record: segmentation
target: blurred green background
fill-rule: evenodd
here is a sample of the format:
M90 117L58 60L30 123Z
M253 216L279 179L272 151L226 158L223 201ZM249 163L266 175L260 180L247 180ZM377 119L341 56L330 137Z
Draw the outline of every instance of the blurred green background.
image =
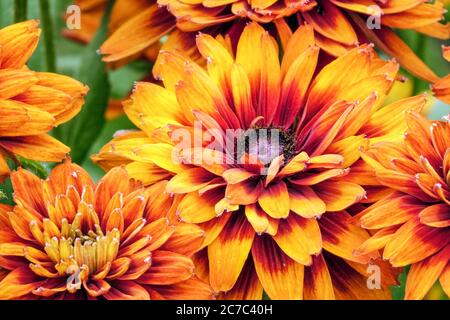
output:
M112 120L107 121L104 116L108 103L112 99L123 99L129 94L135 81L143 79L151 71L151 64L147 61L140 60L114 71L108 69L96 52L107 36L108 11L105 15L102 25L92 42L86 46L64 38L62 32L66 26L64 17L68 6L72 4L72 0L0 0L0 28L25 19L39 19L43 30L40 43L29 64L30 68L37 71L48 71L61 73L76 78L90 87L85 106L76 118L54 130L53 135L72 148L71 156L73 161L83 166L97 180L104 175L102 170L90 161L89 157L109 141L117 130L135 128L125 116L120 116ZM443 59L441 49L442 42L411 31L396 31L424 61L440 76L450 73L450 64ZM389 99L395 99L430 90L429 84L414 77L402 69L401 73L409 78L406 83L396 85ZM437 119L450 113L450 106L434 98L427 112L430 118ZM44 178L53 165L23 160L22 165ZM0 187L0 202L11 203L12 192L9 180ZM398 277L402 285L392 288L394 299L403 299L406 270ZM437 283L428 295L426 299L448 299ZM447 11L447 22L450 16Z

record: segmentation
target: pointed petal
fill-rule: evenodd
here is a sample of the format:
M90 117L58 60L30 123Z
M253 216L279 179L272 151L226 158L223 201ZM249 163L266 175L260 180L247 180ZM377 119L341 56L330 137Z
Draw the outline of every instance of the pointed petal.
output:
M212 288L216 291L229 291L235 284L244 266L250 251L255 233L251 226L247 221L244 215L240 214L234 214L217 238L208 246L209 269L210 275L210 281Z
M256 236L252 249L252 254L257 274L262 285L265 291L271 299L278 300L298 300L303 298L303 288L304 268L302 264L297 263L288 257L269 236Z

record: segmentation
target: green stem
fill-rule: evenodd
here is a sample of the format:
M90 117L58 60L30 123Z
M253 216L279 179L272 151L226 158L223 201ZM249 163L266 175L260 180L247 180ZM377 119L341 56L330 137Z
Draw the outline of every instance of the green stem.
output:
M27 0L15 0L14 3L14 20L16 23L19 22L25 21L27 18Z
M425 58L427 47L427 40L425 36L420 34L417 34L418 37L416 47L416 53L421 60L425 62ZM417 78L415 78L413 92L414 94L418 94L425 90L428 86L428 84L424 81Z
M52 72L56 72L56 61L55 48L53 28L53 23L50 12L49 0L40 0L40 10L43 32L43 37L45 49L46 67L47 71Z

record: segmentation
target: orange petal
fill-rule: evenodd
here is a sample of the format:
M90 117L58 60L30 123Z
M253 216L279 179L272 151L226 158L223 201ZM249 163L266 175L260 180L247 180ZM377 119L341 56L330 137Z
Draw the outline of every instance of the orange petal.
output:
M197 47L202 56L207 60L207 67L208 73L213 80L222 90L224 92L229 95L231 87L230 71L233 65L233 58L229 52L220 42L209 35L201 34L196 37ZM227 97L231 100L231 96Z
M392 299L390 291L388 288L374 289L369 289L367 285L367 274L362 275L352 268L344 261L334 256L326 255L327 266L332 278L335 295L336 300L388 300Z
M223 173L223 177L227 183L232 184L234 184L242 182L256 175L255 173L247 171L247 170L239 168L231 168L233 169L229 169L224 172Z
M124 102L124 110L130 119L137 126L150 135L155 129L167 126L169 124L180 125L188 123L184 115L187 111L180 108L174 93L160 86L151 83L137 82L134 87L133 93L128 101Z
M1 57L2 56L1 62L2 68L19 68L23 67L32 55L38 45L40 32L41 31L38 27L39 23L38 20L31 20L14 24L0 30L0 46L2 49Z
M199 225L205 232L205 238L203 243L203 247L207 246L213 242L218 236L222 231L228 221L234 213L225 213L220 216L205 223Z
M233 288L229 291L221 295L220 299L221 298L228 300L261 300L263 293L263 289L261 284L256 273L254 266L253 260L250 255L240 275Z
M282 65L282 74L285 78L287 72L298 58L310 47L315 46L314 31L311 25L306 24L300 26L289 39L288 43L283 56Z
M448 204L437 204L425 208L419 213L420 222L431 227L444 228L450 226L450 213L448 209Z
M2 69L0 72L0 81L2 84L0 91L0 100L6 100L16 96L24 92L36 83L39 79L35 76L34 72L26 69Z
M258 202L261 207L267 214L273 218L285 218L289 215L290 207L290 203L288 190L286 184L281 180L265 188L261 195L259 197Z
M187 193L196 191L208 185L215 176L210 173L202 168L193 168L181 172L171 179L167 185L166 190L169 193Z
M417 216L424 208L420 201L408 195L400 194L399 192L395 192L379 201L362 212L361 211L360 225L367 229L379 229L395 225L403 224L412 218Z
M45 202L42 195L43 191L42 187L42 183L40 179L32 173L19 167L19 170L11 174L11 179L12 185L14 189L14 198L16 203L19 203L25 207L30 209L45 216L46 208Z
M204 240L205 234L203 230L197 225L181 223L177 225L174 232L169 239L160 249L178 253L187 256L191 256L198 251L201 247Z
M235 284L240 274L249 254L255 233L243 214L234 214L217 238L209 245L208 250L210 281L212 288L216 291L229 291Z
M334 300L335 298L331 277L326 263L322 255L317 255L319 256L313 257L313 264L309 267L305 268L304 293L305 299L310 300Z
M257 202L260 196L264 189L262 181L256 180L251 180L251 179L240 183L227 185L226 190L226 197L232 205L233 204L248 205Z
M420 261L434 254L447 244L449 232L442 228L433 228L420 223L417 218L409 221L397 230L394 237L389 241L384 250L383 254L383 258L389 260L393 266L400 267Z
M0 299L5 300L18 298L27 294L28 294L45 282L41 280L29 269L28 265L15 269L7 274L5 278L0 281Z
M278 228L278 219L273 219L269 216L261 209L259 205L255 204L245 205L245 214L248 220L252 226L255 232L259 234L267 233L271 235L276 235Z
M311 265L312 261L312 255L318 254L322 248L322 243L319 225L315 219L305 219L295 215L291 215L286 219L281 221L276 235L273 238L283 252L295 261L304 265Z
M103 58L104 61L109 62L117 61L133 55L144 50L157 41L165 34L169 32L175 25L174 18L168 13L164 7L159 7L156 3L149 7L125 23L117 30L113 34L101 47L101 53L108 56Z
M269 236L262 235L255 238L252 248L252 254L257 274L260 281L265 291L272 300L300 300L303 296L303 288L304 268L302 264L297 263L288 257Z
M398 228L398 226L394 226L390 227L384 228L375 233L371 238L367 240L353 252L356 255L367 255L374 252L384 248L387 243L394 237L394 235Z
M306 21L312 25L317 32L338 42L349 45L354 45L358 43L358 40L356 34L348 20L341 11L329 2L324 2L320 4L324 12L319 13L315 10L308 11L303 13Z
M55 119L51 114L21 102L10 100L0 101L0 136L4 136L8 137L36 135L46 133L52 129L55 125Z
M3 139L0 144L5 150L31 160L51 162L61 162L69 153L71 149L48 134L42 134L42 135L19 137L14 137Z
M238 64L234 64L231 69L231 85L233 100L237 115L238 115L241 122L244 127L249 127L254 119L256 118L256 112L253 105L252 98L252 94L250 82L246 71L243 66Z
M147 287L150 293L152 300L158 300L162 299L169 300L210 300L214 297L213 293L211 289L207 284L195 277L188 280L178 283L174 285L166 286L152 286L151 289Z
M109 300L150 300L150 296L146 289L134 281L112 281L110 290L103 296Z
M152 253L152 264L148 271L137 280L138 283L152 285L169 285L178 283L193 277L194 267L192 260L180 254L168 251L158 250L153 252Z
M200 223L209 221L216 217L215 206L223 197L223 190L219 189L214 189L201 195L197 192L192 192L183 197L179 205L177 210L179 216L181 220L189 223Z
M327 181L321 183L314 187L314 189L321 200L326 203L326 211L341 211L358 202L366 196L365 190L360 186L356 184L348 182L342 181Z
M319 222L322 233L323 241L323 246L325 250L345 259L359 263L367 263L372 258L377 256L377 253L371 256L354 256L354 250L369 239L369 234L363 229L351 223L351 217L348 213L344 212L328 213L322 216Z
M319 53L318 47L310 47L297 57L289 67L283 80L281 87L281 94L280 105L278 110L278 114L275 119L275 123L286 128L290 127L299 113L304 104L306 93L315 71Z
M450 258L450 249L448 246L439 252L440 253L435 254L428 258L419 262L413 264L408 274L405 290L405 300L422 300L438 279L446 267Z
M322 214L326 212L326 205L319 196L315 193L313 189L307 186L301 187L292 186L289 188L290 206L290 210L301 216L305 218L312 218L321 216Z
M443 272L442 273L439 279L441 285L444 291L447 295L448 296L450 296L450 265L447 265Z
M431 82L435 82L438 78L434 72L427 66L419 58L405 42L392 31L387 28L383 28L378 30L371 30L366 27L365 21L355 14L351 14L352 19L365 34L368 39L384 52L396 58L402 66L403 66L414 75Z

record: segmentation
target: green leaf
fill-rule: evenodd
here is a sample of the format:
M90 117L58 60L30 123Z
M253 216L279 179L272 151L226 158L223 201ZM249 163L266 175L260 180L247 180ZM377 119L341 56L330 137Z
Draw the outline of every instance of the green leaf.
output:
M14 205L13 196L13 190L10 178L9 178L2 184L0 184L0 202L1 204Z
M7 26L13 23L14 11L14 0L1 0L0 3L0 28L6 27Z
M17 156L17 158L23 168L33 173L37 176L42 179L46 179L50 172L51 163L43 163L31 160L30 160L20 157Z
M55 130L55 135L64 142L71 148L71 155L74 162L81 164L86 157L91 146L105 122L104 116L104 112L108 104L110 91L110 84L106 65L96 51L106 39L108 30L108 23L112 5L114 1L110 1L108 6L105 11L102 23L94 38L88 46L84 49L81 59L82 63L76 79L89 86L90 90L86 98L85 104L78 116L69 123Z
M21 22L26 20L27 18L27 8L28 10L27 3L29 1L25 0L15 0L14 3L14 18L15 22Z
M143 60L137 60L130 63L125 66L111 72L110 71L111 89L111 96L116 99L122 99L129 95L132 89L135 82L144 79L149 73L153 65L147 61Z
M399 284L398 286L392 286L391 289L392 296L393 300L403 300L405 295L405 286L408 272L409 272L410 267L409 266L404 268L403 272L400 274L398 278Z

